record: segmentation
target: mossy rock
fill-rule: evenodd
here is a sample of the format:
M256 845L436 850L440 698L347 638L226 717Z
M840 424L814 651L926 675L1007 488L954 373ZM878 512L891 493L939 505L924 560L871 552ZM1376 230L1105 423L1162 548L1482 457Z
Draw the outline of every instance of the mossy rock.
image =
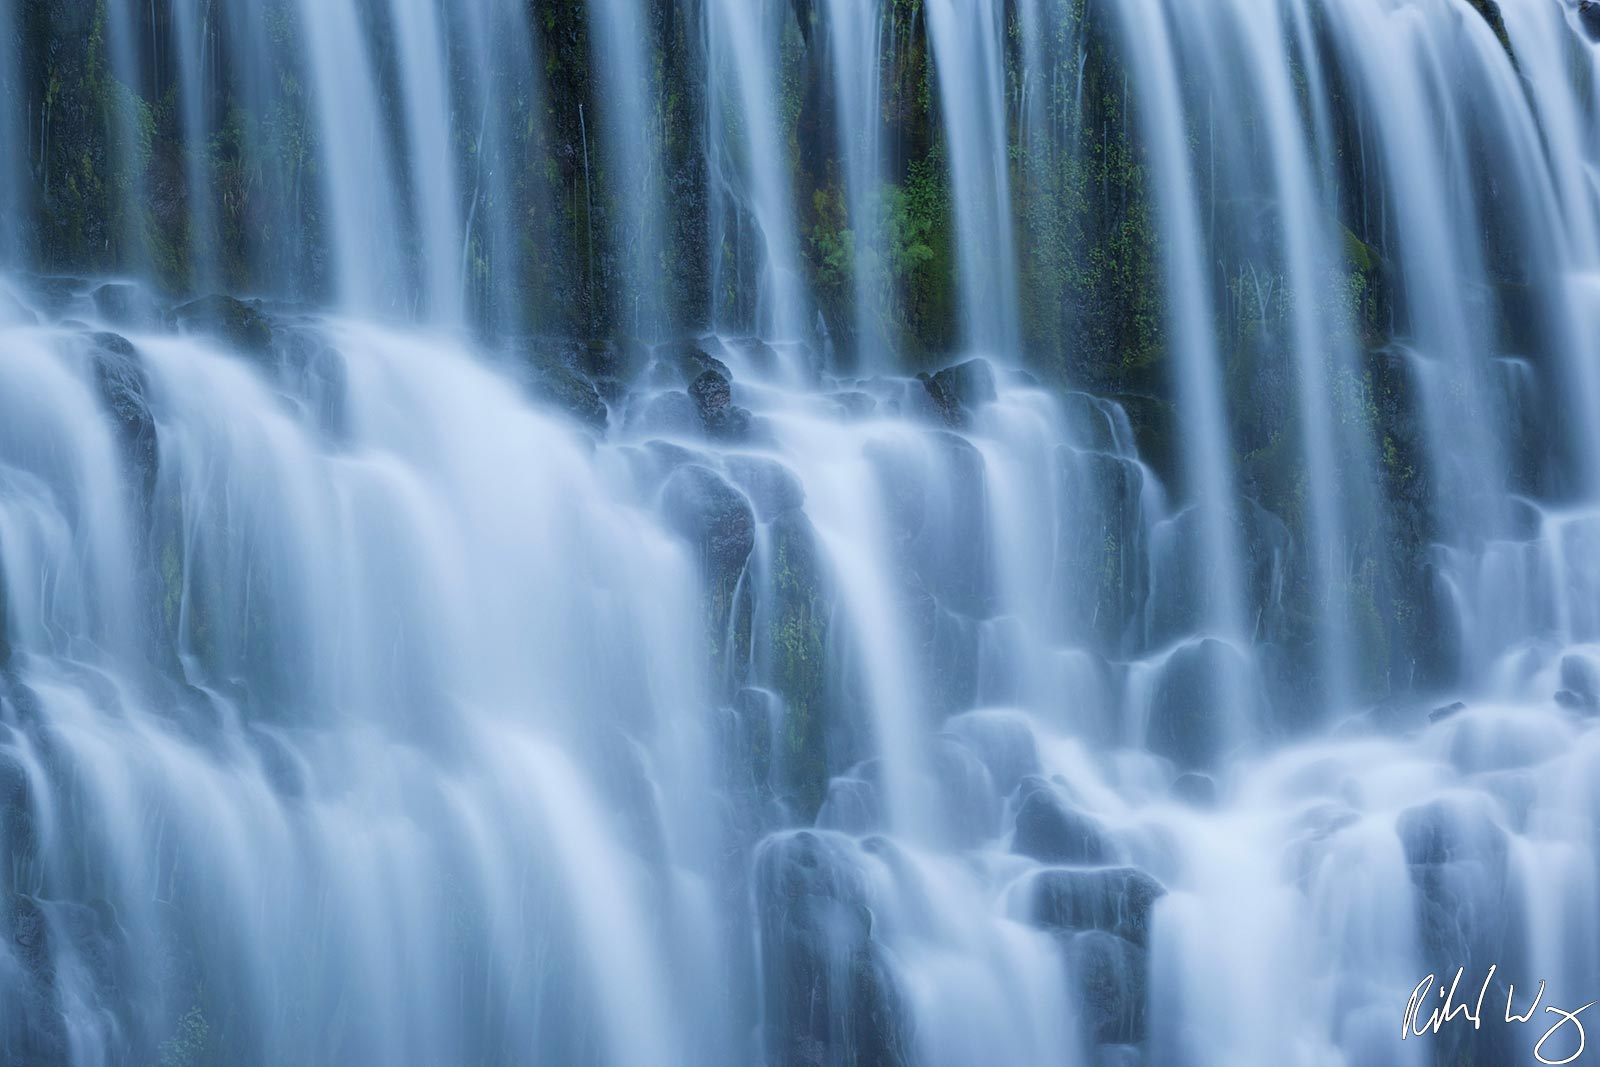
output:
M184 331L212 336L228 343L247 353L260 356L270 354L274 335L272 325L258 302L247 302L222 294L212 294L181 305L173 310L174 321Z

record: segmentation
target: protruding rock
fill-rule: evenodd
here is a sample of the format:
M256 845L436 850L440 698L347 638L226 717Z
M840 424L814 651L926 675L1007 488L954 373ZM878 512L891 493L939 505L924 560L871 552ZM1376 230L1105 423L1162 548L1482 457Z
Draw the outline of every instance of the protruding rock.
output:
M1037 743L1031 724L1022 713L1005 710L979 710L955 716L945 725L946 732L958 738L972 750L987 767L996 790L1003 795L1010 795L1027 776L1039 774L1039 759Z
M1559 668L1560 685L1562 689L1576 698L1576 706L1590 710L1600 709L1600 671L1593 659L1579 653L1571 653L1562 657Z
M788 468L775 460L759 456L733 455L726 458L725 465L730 477L746 494L753 504L758 518L764 522L784 513L802 507L805 499L804 489L798 477Z
M636 408L630 411L628 420L631 427L641 432L674 436L692 436L698 433L701 422L693 402L686 393L680 390L671 390L646 399Z
M731 388L729 379L717 370L708 369L696 377L689 385L688 391L702 417L708 419L716 413L726 409L731 403Z
M1136 867L1089 869L1052 868L1036 872L1032 884L1032 918L1041 925L1061 931L1099 930L1114 935L1142 948L1148 947L1151 916L1155 903L1167 892L1162 884Z
M1463 701L1456 701L1449 704L1437 707L1430 711L1428 717L1430 723L1436 723L1455 716L1466 710L1467 706Z
M1070 806L1046 780L1029 776L1020 785L1012 851L1049 864L1095 865L1110 862L1116 853L1098 822Z
M146 289L128 282L110 282L100 286L90 295L97 313L108 323L118 327L146 327L156 325L161 319L160 311Z
M663 503L670 521L699 551L704 562L717 576L735 575L744 567L754 543L754 516L748 500L712 471L700 465L687 465L674 472L664 490Z
M561 367L545 367L536 370L530 387L535 395L571 415L584 424L602 431L607 425L608 409L595 385L586 377Z
M690 382L688 392L706 432L715 438L734 439L743 437L749 430L751 419L749 411L731 404L731 383L723 371L713 368L703 371Z
M94 349L91 357L97 390L102 404L116 426L118 445L129 470L142 492L141 501L147 503L153 494L158 470L158 445L154 419L148 404L148 384L136 350L125 338L113 333L96 333L91 338Z
M1579 0L1578 9L1579 21L1585 32L1592 40L1600 41L1600 0Z
M1225 724L1229 716L1241 714L1243 710L1228 706L1234 695L1248 687L1231 685L1230 680L1246 669L1234 650L1216 639L1206 639L1177 648L1164 664L1152 699L1146 740L1151 751L1171 759L1179 768L1204 770L1213 766L1221 755L1226 733Z
M211 335L228 342L247 352L260 355L270 351L273 339L273 328L257 302L245 302L223 294L212 294L180 306L172 312L177 324L186 331Z
M1208 808L1215 805L1217 797L1216 782L1208 775L1197 772L1187 772L1178 776L1172 786L1172 793L1175 798L1196 807Z
M803 831L770 837L758 849L755 862L756 900L761 947L768 1061L778 1064L824 1063L826 1050L851 1049L855 1057L848 1062L894 1067L909 1061L903 1009L883 952L874 935L874 919L868 903L865 877L850 843L832 835Z
M1121 1046L1143 1042L1146 1035L1146 1008L1148 980L1147 951L1123 938L1097 929L1076 933L1067 942L1066 950L1084 1036L1095 1044Z
M657 363L675 375L681 384L687 385L707 371L715 371L725 379L731 380L732 375L725 363L711 355L698 340L680 340L666 343L658 347L654 353Z
M970 413L987 403L992 403L998 396L993 370L986 360L977 358L946 368L933 375L919 375L933 404L934 409L945 422L953 427L962 428L968 424Z

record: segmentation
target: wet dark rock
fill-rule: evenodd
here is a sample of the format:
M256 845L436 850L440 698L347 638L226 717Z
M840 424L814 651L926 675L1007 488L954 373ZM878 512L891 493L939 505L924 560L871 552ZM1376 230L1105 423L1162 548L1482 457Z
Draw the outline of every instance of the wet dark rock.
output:
M755 540L755 518L748 500L713 471L696 463L675 469L663 489L662 508L670 524L693 546L703 577L703 616L713 678L727 679L729 685L742 684L752 648L752 588L742 580Z
M38 844L32 817L31 788L26 769L18 759L8 754L0 753L0 857L5 857L8 869L26 869L34 858ZM0 651L9 651L0 644Z
M1556 692L1553 698L1557 705L1568 710L1579 712L1594 711L1594 705L1592 700L1574 691L1563 689Z
M158 470L158 445L155 422L148 403L148 383L137 352L129 341L117 334L99 333L91 336L93 351L91 356L96 387L101 402L116 428L117 441L124 461L141 491L141 502L147 504L153 496Z
M180 306L172 312L176 323L187 332L207 334L225 341L249 353L264 354L270 351L273 339L273 328L261 309L259 302L246 302L221 294L212 294Z
M1117 451L1116 434L1111 412L1116 406L1112 403L1082 392L1069 392L1062 397L1062 407L1072 446L1077 449L1111 453Z
M696 435L702 426L701 420L693 402L685 391L673 390L650 397L642 402L636 414L630 415L630 422L639 430L646 433L657 433L672 436L683 436Z
M710 354L701 342L693 340L681 340L665 343L654 350L655 361L676 376L680 384L687 385L708 371L714 371L730 382L732 375L726 364Z
M946 723L945 732L959 739L983 761L999 795L1011 795L1026 777L1039 774L1040 765L1036 739L1031 724L1021 715L1015 712L982 710L966 713L953 718Z
M728 378L717 370L708 369L696 377L689 385L688 392L702 418L709 420L713 415L726 409L731 403L731 386Z
M1231 676L1244 668L1234 651L1221 641L1206 639L1177 648L1165 663L1152 699L1146 739L1150 750L1169 759L1182 769L1203 770L1213 766L1221 754L1226 716L1243 710L1227 707L1232 693L1244 689L1228 684Z
M580 422L597 430L604 430L608 420L608 408L595 385L586 377L561 367L545 367L535 370L530 388L534 395L571 415Z
M825 1064L892 1067L909 1061L908 1039L902 1028L905 1016L884 952L874 936L874 921L864 875L850 843L831 835L801 831L770 837L759 846L755 860L756 902L761 944L768 1061L779 1067Z
M1208 775L1196 772L1187 772L1178 776L1172 786L1172 796L1195 807L1211 807L1215 805L1217 797L1217 788L1214 779Z
M980 358L970 360L942 370L932 375L919 375L936 412L947 424L955 428L963 428L968 425L970 413L985 404L993 402L998 396L993 370L987 361Z
M830 395L830 399L834 402L840 414L850 418L861 418L872 414L878 406L876 398L866 392L858 391L842 391Z
M1421 959L1438 962L1439 971L1452 974L1456 967L1465 967L1467 974L1485 975L1494 964L1503 972L1491 983L1486 1002L1506 1002L1505 978L1520 935L1515 927L1525 905L1517 896L1509 868L1511 841L1496 819L1492 803L1477 795L1437 800L1408 809L1397 816L1396 827L1414 886ZM1468 1062L1463 1052L1472 1050L1471 1062L1513 1062L1515 1053L1498 1032L1487 1041L1469 1031L1463 1040L1447 1032L1440 1036L1442 1062Z
M275 344L280 360L271 370L278 384L303 401L323 431L333 437L343 437L347 429L348 381L345 361L321 329L305 325L289 325L275 329Z
M1050 864L1096 865L1111 862L1117 852L1097 821L1075 809L1063 799L1052 785L1043 779L1030 776L1020 784L1012 852Z
M572 355L574 368L595 381L609 380L624 383L632 381L648 362L648 349L635 338L593 339L578 345Z
M703 423L708 434L715 439L727 441L746 441L751 439L755 430L755 423L752 415L748 410L741 407L731 405L703 417Z
M1145 1040L1148 975L1147 951L1120 936L1097 930L1075 933L1066 943L1066 954L1084 1036L1095 1044L1136 1044Z
M832 713L826 654L831 613L813 527L803 510L788 510L770 522L765 541L773 601L768 621L759 636L772 672L771 684L782 698L784 712L776 743L775 761L783 791L802 818L809 818L823 801L831 766L847 766L847 756L832 765L830 744L846 744Z
M1600 41L1600 0L1579 0L1578 9L1579 22L1587 35L1593 40Z
M741 356L741 365L761 376L769 376L780 369L782 358L777 350L760 338L752 337L724 339L724 346Z
M22 973L6 984L9 996L0 1001L0 1049L17 1058L15 1062L51 1067L70 1062L64 1020L53 1001L55 974L48 921L38 901L26 895L0 893L0 943L0 960L10 956L8 963Z
M804 489L798 477L788 468L775 460L757 456L734 455L727 457L724 464L731 478L753 503L758 520L765 522L779 515L802 507L805 499Z
M680 533L696 547L704 564L721 580L736 577L747 561L754 543L754 516L749 501L714 472L704 466L688 465L677 469L669 479L663 492L663 506L669 520Z
M34 304L51 316L59 316L78 304L90 287L90 283L79 277L51 275L19 275L15 279L25 287Z
M877 831L882 828L881 808L874 783L863 778L850 775L840 775L829 780L826 797L816 817L816 827L858 836Z
M1512 51L1509 37L1500 8L1496 0L1468 0L1469 4L1476 10L1489 25L1502 46L1515 64L1515 58Z
M1056 450L1063 498L1081 502L1064 514L1057 527L1057 542L1068 565L1057 568L1055 602L1063 606L1075 642L1109 656L1121 654L1128 619L1137 618L1148 576L1140 558L1144 550L1142 509L1145 473L1139 462L1100 451L1077 451L1064 446Z
M158 324L162 315L154 301L143 287L124 282L114 282L101 285L91 293L91 299L98 314L110 324L121 327L148 327Z
M1560 684L1563 690L1575 696L1582 708L1593 709L1600 708L1600 667L1589 657L1574 652L1562 657L1559 667Z
M1155 903L1166 893L1165 887L1145 872L1131 867L1088 869L1053 868L1036 872L1032 884L1032 918L1042 926L1061 931L1096 930L1115 935L1141 948L1148 948L1151 917Z
M1458 701L1434 708L1428 714L1429 723L1436 723L1452 717L1466 710L1467 706L1464 702Z
M934 739L931 762L935 783L939 825L947 828L955 841L964 847L976 847L994 838L1000 830L1002 805L987 767L981 759L962 742L947 735Z
M752 416L748 410L732 405L730 380L724 372L713 368L703 371L692 380L688 387L688 392L701 422L708 434L715 438L733 440L744 438L750 430Z

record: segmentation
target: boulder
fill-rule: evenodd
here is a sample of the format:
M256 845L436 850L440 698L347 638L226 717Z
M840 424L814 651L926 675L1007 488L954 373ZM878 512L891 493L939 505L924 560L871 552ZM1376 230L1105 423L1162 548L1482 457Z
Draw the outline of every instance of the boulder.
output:
M723 371L710 367L697 375L688 385L688 392L702 425L708 434L715 438L732 440L741 439L748 435L752 419L750 411L732 404L730 380Z
M729 476L752 502L758 519L764 523L784 513L802 508L805 500L805 491L798 477L787 466L766 457L743 455L729 455L723 463Z
M223 294L213 294L179 306L172 312L177 325L187 332L207 334L225 341L248 353L263 355L270 352L273 340L273 328L258 302L245 302Z
M702 424L694 403L685 391L670 390L645 399L638 407L630 412L628 421L633 428L643 433L683 437L697 434Z
M1585 32L1592 40L1600 41L1600 0L1579 0L1578 9L1579 22Z
M582 375L562 367L542 367L535 369L530 387L535 396L571 415L584 425L603 431L608 422L608 408L595 385Z
M657 364L677 379L680 384L687 385L707 371L715 371L725 379L731 380L732 375L725 363L711 355L699 341L684 339L663 344L654 349L654 357Z
M865 876L851 842L831 834L800 831L771 836L758 846L755 861L755 893L762 973L767 1061L777 1067L823 1064L893 1067L910 1061L909 1036L903 1030L906 1018L885 952L874 936L874 920Z
M1003 795L1011 795L1024 779L1039 774L1040 767L1037 743L1031 723L1021 713L1003 710L978 710L955 716L946 723L945 732L961 740L986 766L997 791Z
M1571 653L1562 657L1559 667L1560 684L1562 689L1576 698L1576 707L1592 710L1600 707L1600 669L1590 657L1581 654Z
M695 547L702 562L716 581L733 581L743 569L754 544L754 515L749 501L713 471L696 463L679 467L669 478L663 491L663 507L672 526Z
M731 405L731 387L729 379L717 370L709 369L700 374L689 384L688 392L702 418L708 420Z
M1066 942L1066 954L1083 1037L1095 1045L1135 1045L1144 1041L1147 1028L1148 968L1147 951L1124 938L1097 929L1075 933Z
M161 314L149 292L140 286L125 282L111 282L98 286L91 295L91 300L99 316L113 326L138 328L154 326L160 322Z
M1208 775L1197 772L1185 772L1177 777L1171 788L1173 797L1195 807L1208 808L1215 805L1217 797L1216 782Z
M155 422L148 401L148 383L137 352L131 343L117 334L98 333L91 336L91 359L96 389L101 403L112 422L120 452L134 483L141 491L140 502L146 506L153 496L158 472L158 446Z
M971 413L980 407L997 399L998 394L993 371L987 360L976 358L944 369L932 375L922 374L918 376L926 391L936 414L947 424L958 429L968 426Z
M1147 745L1154 753L1166 757L1183 770L1206 770L1214 766L1224 749L1226 716L1239 709L1230 709L1227 703L1236 687L1229 685L1230 676L1245 669L1236 652L1222 642L1208 638L1179 647L1164 664L1152 697L1147 732Z
M1058 931L1098 930L1121 938L1142 949L1148 947L1152 912L1155 904L1166 892L1165 887L1145 872L1131 866L1087 869L1053 868L1039 871L1033 876L1031 919L1041 926Z
M1031 775L1020 784L1012 847L1014 853L1028 856L1047 864L1097 865L1112 861L1117 852L1098 822L1069 805L1049 782Z
M1464 702L1457 701L1438 707L1429 712L1428 719L1430 723L1436 723L1455 716L1466 710L1467 706Z

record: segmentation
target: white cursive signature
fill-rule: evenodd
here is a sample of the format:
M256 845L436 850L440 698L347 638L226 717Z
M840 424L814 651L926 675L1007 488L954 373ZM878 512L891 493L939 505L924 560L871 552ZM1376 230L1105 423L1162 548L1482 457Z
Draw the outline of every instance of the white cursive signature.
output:
M1497 967L1490 967L1474 1003L1456 1002L1456 994L1464 969L1459 967L1448 989L1441 984L1438 990L1442 1003L1433 1009L1423 1021L1420 1016L1421 1008L1436 975L1430 974L1417 985L1408 1002L1402 1026L1402 1041L1411 1036L1422 1036L1429 1032L1437 1035L1445 1024L1459 1017L1472 1023L1474 1030L1480 1029L1483 1021L1483 1004ZM1585 1047L1585 1033L1579 1015L1597 1002L1592 1002L1570 1011L1550 1005L1544 1007L1544 1012L1560 1016L1535 1044L1534 1055L1539 1063L1558 1067L1572 1062L1582 1055ZM1546 1042L1568 1025L1575 1029L1577 1049L1564 1059L1549 1059L1542 1053ZM1515 986L1508 983L1504 1022L1523 1024L1531 1020L1544 995L1546 983L1541 979L1536 994L1526 1012L1519 1015L1514 1012Z

